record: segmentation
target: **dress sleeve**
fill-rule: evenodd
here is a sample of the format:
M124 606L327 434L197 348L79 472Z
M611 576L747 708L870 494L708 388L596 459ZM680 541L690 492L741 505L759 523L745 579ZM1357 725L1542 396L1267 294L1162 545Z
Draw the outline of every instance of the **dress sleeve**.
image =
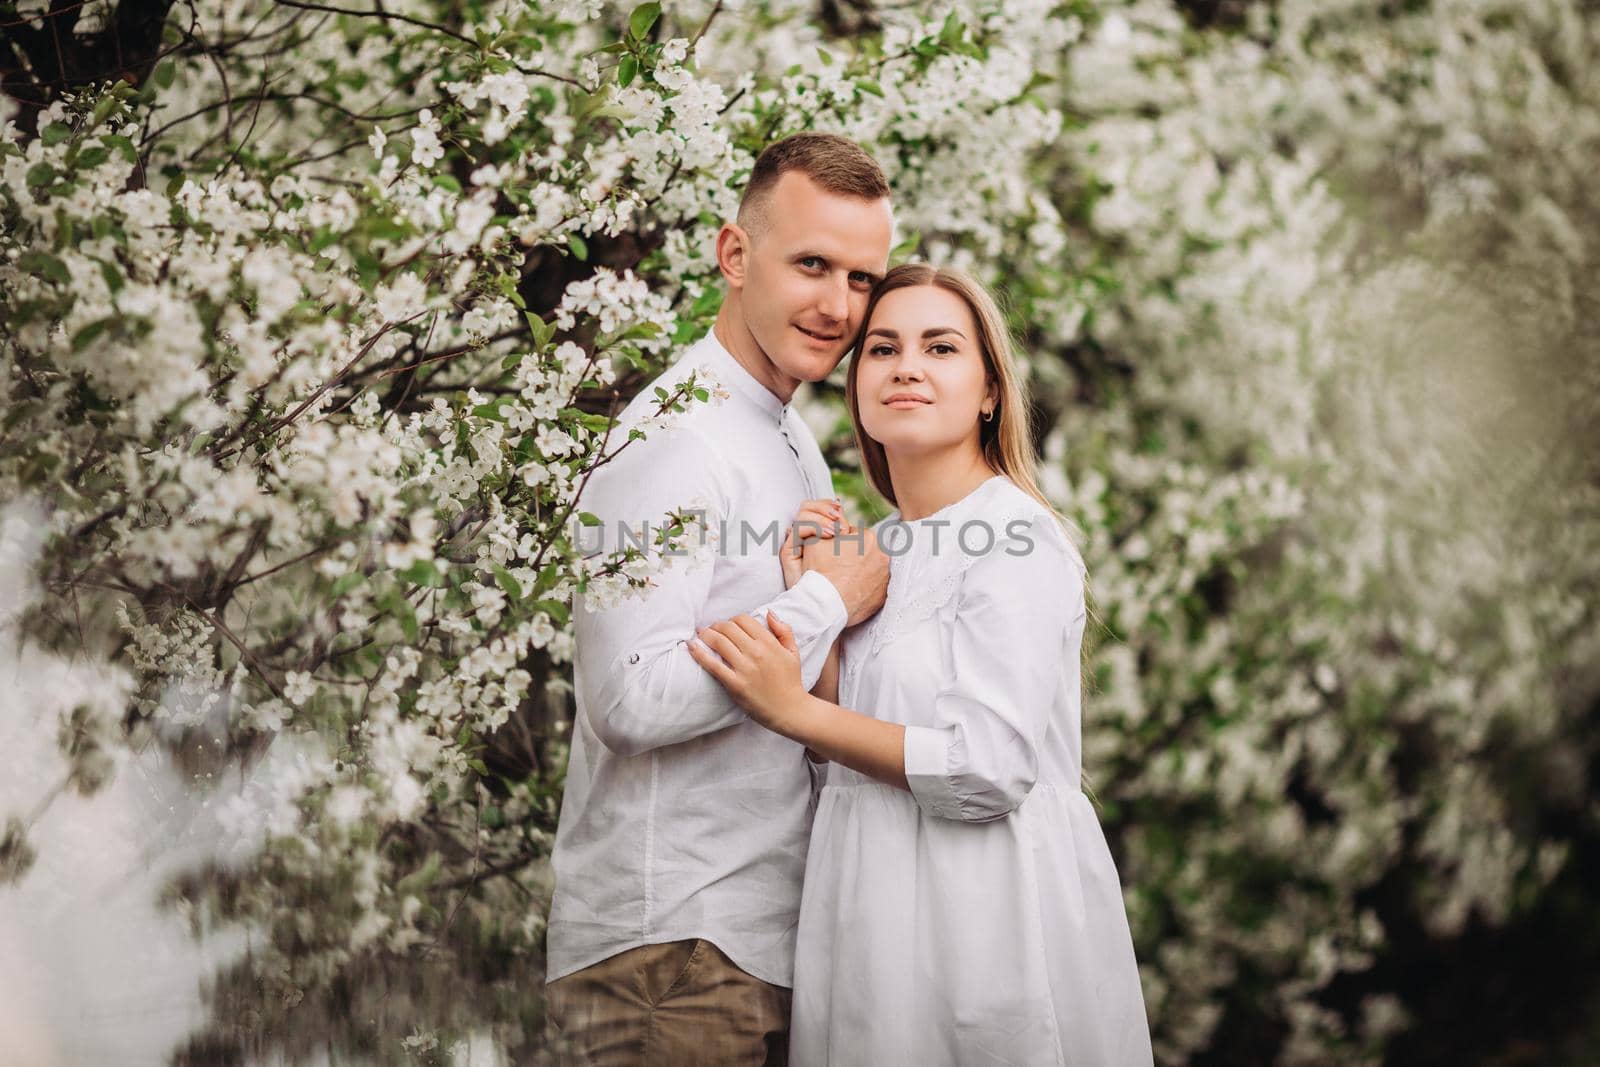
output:
M715 558L680 557L655 576L656 586L644 595L599 610L578 597L574 620L576 642L575 675L579 710L600 742L619 755L631 756L710 733L744 721L746 715L689 654L686 643L694 637L710 596ZM636 454L622 453L615 465L593 480L580 506L600 519L600 530L608 538L620 523L657 525L669 511L704 507L709 526L728 511L718 455L687 428L645 442ZM811 572L793 587L748 612L762 621L770 608L792 627L802 657L802 678L807 688L815 684L830 646L844 626L847 613L840 594L823 575ZM607 551L616 550L615 540L607 540Z
M934 727L908 726L905 731L904 758L907 782L918 803L933 816L961 821L986 821L1004 817L1025 799L1037 781L1040 750L1075 643L1071 638L1085 617L1084 579L1077 555L1049 516L1010 526L1014 533L969 567L961 582L951 638L951 679L935 694Z

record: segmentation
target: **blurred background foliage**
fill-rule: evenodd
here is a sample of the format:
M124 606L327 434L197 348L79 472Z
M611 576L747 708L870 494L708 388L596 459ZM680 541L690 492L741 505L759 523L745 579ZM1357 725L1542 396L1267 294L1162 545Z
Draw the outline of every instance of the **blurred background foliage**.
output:
M500 27L500 47L551 48L575 80L572 107L537 99L517 121L536 150L588 160L581 181L649 185L641 165L602 162L628 121L601 103L675 39L693 39L696 74L746 102L722 119L738 159L794 128L828 128L862 139L892 176L905 254L965 265L1000 288L1030 364L1046 489L1085 530L1096 630L1085 762L1125 884L1160 1061L1166 1064L1588 1065L1600 1059L1600 444L1600 213L1591 187L1600 149L1600 6L1587 0L1238 0L966 4L932 13L864 0L673 4L650 19L603 3L497 7L424 0L312 23L322 5L203 5L124 0L114 5L1 5L0 65L24 144L44 136L34 118L65 91L124 76L146 110L176 81L174 109L208 116L141 145L140 182L156 189L229 168L270 181L303 144L324 176L373 167L362 113L378 101L406 116L428 101L430 62L469 55ZM424 939L348 944L369 903L347 870L282 844L246 866L200 865L170 880L165 899L204 932L239 922L268 932L208 993L212 1019L177 1052L180 1064L253 1063L252 1057L450 1060L453 1041L486 1032L514 1063L539 1058L538 922L571 705L562 662L536 650L523 661L534 682L512 720L482 731L477 792L434 799L439 817L531 825L487 878L416 825L385 829L360 847L381 858ZM519 251L516 291L542 317L597 266L636 270L670 300L681 339L704 329L717 304L705 243L742 174L701 174L677 159L699 191L685 202L654 191L626 224ZM801 397L846 490L865 514L881 510L855 473L837 376ZM447 114L442 173L459 189L477 183L469 115ZM86 719L63 732L77 787L91 793L105 737ZM585 401L598 413L640 386L671 352L662 348ZM24 876L30 847L20 820L0 840L0 875ZM611 43L598 87L585 88L576 57ZM384 391L385 409L423 411L426 392ZM262 136L242 103L276 86ZM183 738L169 745L184 768L215 766Z

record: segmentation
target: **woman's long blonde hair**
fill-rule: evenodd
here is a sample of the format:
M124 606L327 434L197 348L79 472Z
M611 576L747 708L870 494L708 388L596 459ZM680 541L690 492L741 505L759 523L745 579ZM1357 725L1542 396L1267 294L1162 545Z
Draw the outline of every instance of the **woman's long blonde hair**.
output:
M877 305L885 295L896 290L930 284L954 293L966 303L977 326L978 339L988 378L995 385L998 399L993 420L979 420L979 442L985 460L991 469L1008 477L1066 524L1065 520L1041 491L1036 480L1036 454L1028 427L1029 409L1028 387L1016 370L1010 335L996 300L983 285L961 270L910 262L890 269L872 292L853 346L852 362L847 375L846 400L862 465L873 487L892 504L898 505L884 448L866 434L861 421L856 373L863 356L866 333Z

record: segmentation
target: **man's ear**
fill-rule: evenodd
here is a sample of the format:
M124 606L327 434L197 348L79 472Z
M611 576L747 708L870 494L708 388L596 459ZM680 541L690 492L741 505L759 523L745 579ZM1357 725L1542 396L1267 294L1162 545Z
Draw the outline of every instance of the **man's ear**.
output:
M717 263L722 274L731 289L742 289L748 269L751 250L751 240L747 231L734 222L728 222L723 224L717 235L715 248Z

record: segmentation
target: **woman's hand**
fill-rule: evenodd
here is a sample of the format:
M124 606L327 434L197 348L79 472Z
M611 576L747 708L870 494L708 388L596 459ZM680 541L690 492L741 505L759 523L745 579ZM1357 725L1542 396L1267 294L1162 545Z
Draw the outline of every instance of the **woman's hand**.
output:
M697 631L698 642L692 641L687 645L691 656L727 690L734 700L762 725L779 733L808 698L802 682L800 657L792 629L769 611L766 626L745 614Z
M831 539L839 533L852 535L857 531L845 520L842 506L837 500L818 500L803 501L786 534L780 551L785 587L792 588L804 574L802 551L810 545Z

